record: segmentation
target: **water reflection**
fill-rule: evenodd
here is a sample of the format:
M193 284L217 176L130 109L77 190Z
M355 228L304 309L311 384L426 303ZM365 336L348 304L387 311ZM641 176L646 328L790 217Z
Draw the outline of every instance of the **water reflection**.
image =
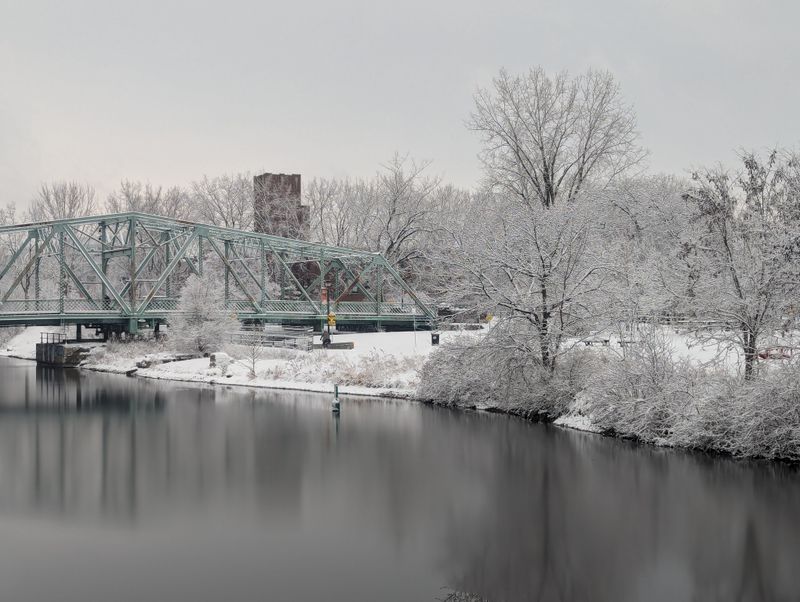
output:
M455 588L497 600L797 600L800 596L800 576L795 569L800 551L800 526L796 520L800 489L796 470L781 466L739 464L726 460L639 447L593 437L579 437L552 429L532 447L518 440L506 442L486 476L491 482L493 512L478 512L473 518L453 517L448 527L447 561ZM481 525L475 529L463 529L464 521Z
M348 400L340 417L331 414L326 396L180 385L71 371L35 369L24 363L2 362L0 372L0 598L249 600L259 597L274 600L794 600L800 598L798 505L800 478L795 470L783 465L750 464L637 446L495 416L460 413L405 403ZM34 578L26 569L29 556L41 569Z

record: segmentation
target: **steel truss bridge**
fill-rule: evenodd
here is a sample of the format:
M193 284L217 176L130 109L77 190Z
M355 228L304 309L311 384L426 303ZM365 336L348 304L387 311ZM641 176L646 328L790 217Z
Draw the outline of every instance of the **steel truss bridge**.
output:
M0 227L0 325L32 325L79 324L111 331L137 332L142 327L157 327L179 311L179 293L189 275L215 274L224 293L225 307L243 321L323 325L330 308L339 324L411 328L432 326L436 314L424 303L380 254L132 212Z

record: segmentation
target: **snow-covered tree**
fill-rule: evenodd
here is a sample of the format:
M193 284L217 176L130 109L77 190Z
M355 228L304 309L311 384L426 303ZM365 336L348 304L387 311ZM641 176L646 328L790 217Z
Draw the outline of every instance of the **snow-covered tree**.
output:
M238 319L226 307L223 290L217 278L210 274L204 274L201 278L195 275L189 276L181 291L176 315L169 319L169 335L175 347L186 352L194 351L205 353L217 350L227 341L227 333L239 329Z
M452 273L450 295L454 302L470 304L480 310L497 314L505 324L503 344L529 350L538 356L542 366L553 370L567 338L581 333L604 312L599 300L604 284L614 265L595 248L592 232L594 221L587 202L576 202L570 206L532 206L487 193L474 203L460 230L451 233L451 249L442 259L442 264Z
M596 217L595 233L605 254L614 264L613 277L606 282L606 291L618 315L619 322L629 326L643 318L663 319L685 310L669 291L676 290L690 291L691 284L681 243L690 237L691 225L696 213L682 196L688 188L688 182L672 176L657 175L623 179L605 188L596 198L594 209Z
M797 261L800 257L800 224L795 217L800 196L792 184L797 161L774 150L764 159L753 153L742 154L743 167L739 174L733 176L721 168L695 172L692 186L686 197L696 208L699 217L696 235L690 250L696 266L697 284L693 292L693 301L699 314L729 326L714 333L722 342L737 347L744 359L744 375L747 380L754 376L757 356L762 339L781 327L787 319L796 313L794 298L798 291Z
M610 181L641 161L644 155L639 146L635 115L631 107L622 102L619 86L609 72L591 70L574 78L563 72L550 77L541 67L520 75L512 75L504 70L494 79L492 89L480 89L475 96L475 109L468 122L468 126L482 135L484 145L480 157L484 165L487 184L491 189L509 194L529 205L538 204L546 208L578 198L586 183L592 182L598 186Z

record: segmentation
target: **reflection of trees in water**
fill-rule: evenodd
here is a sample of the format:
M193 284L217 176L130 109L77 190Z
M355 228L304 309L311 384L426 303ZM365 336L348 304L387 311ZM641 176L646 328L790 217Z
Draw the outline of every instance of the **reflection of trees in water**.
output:
M292 417L287 405L277 412L267 412L264 404L214 406L215 389L172 388L135 379L110 378L94 375L84 378L76 371L41 371L27 371L18 385L0 394L0 510L33 510L91 516L136 516L158 506L181 504L188 508L230 493L252 499L268 498L272 511L278 502L289 508L295 506L302 472L298 466L308 446L302 429L286 427ZM166 406L167 393L174 403Z
M297 516L306 501L313 504L352 504L354 497L371 500L366 517L400 538L430 507L415 492L415 487L429 480L420 476L419 450L409 454L409 441L418 439L413 417L419 417L418 408L404 404L390 404L380 411L374 402L354 403L340 423L332 419L327 400L300 395L242 389L228 391L212 387L184 386L71 371L27 370L14 390L0 392L0 512L37 510L67 516L140 518L153 513L185 511L197 506L220 503L278 516ZM430 471L438 481L445 472Z
M800 528L793 517L800 495L800 485L792 469L778 469L781 478L763 478L763 467L627 445L623 443L539 428L524 438L497 446L492 454L495 467L486 487L492 496L466 529L462 517L448 523L446 557L454 589L492 600L793 600L800 589L800 575L790 567L800 551Z
M565 455L555 467L552 438L545 437L533 451L529 441L520 437L505 437L495 450L496 465L487 485L493 494L485 508L486 516L475 517L474 529L467 530L455 523L450 525L450 549L468 551L469 555L455 554L451 560L457 568L459 576L454 585L459 590L474 592L493 600L555 600L574 599L574 584L581 584L569 574L570 557L568 548L558 544L565 538L565 521L562 500L566 475L555 468L569 468L570 461Z

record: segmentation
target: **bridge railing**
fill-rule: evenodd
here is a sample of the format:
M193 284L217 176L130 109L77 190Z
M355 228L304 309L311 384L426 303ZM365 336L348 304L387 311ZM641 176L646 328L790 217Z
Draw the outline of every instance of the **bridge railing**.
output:
M179 312L179 302L177 298L156 297L152 299L141 314L134 312L134 316L128 316L122 312L116 302L111 299L92 301L85 299L13 299L0 304L0 319L4 316L71 315L79 314L96 315L100 317L119 316L123 318L139 316L154 318ZM257 302L262 311L258 312L251 302L243 299L228 300L228 310L240 315L270 315L295 316L301 318L315 318L325 313L327 307L325 303L314 304L306 300L272 299ZM424 319L424 314L416 305L399 303L383 303L379 305L372 301L343 301L331 305L331 310L341 319L351 318L364 319L379 316L392 316L402 319Z
M48 314L73 314L77 313L104 314L111 314L120 313L116 304L97 302L81 299L66 299L62 301L58 299L24 299L22 300L8 300L0 304L0 316L6 314L35 314L39 313Z
M178 308L178 298L153 298L150 302L145 311L145 313L175 312Z
M318 312L312 303L305 300L266 300L260 303L265 312L293 313L300 314L307 314L316 315ZM252 310L252 305L249 309Z
M8 300L0 304L0 314L37 313L35 312L50 313L58 313L60 308L58 299L41 299L37 300Z
M338 314L345 315L374 315L377 313L383 314L406 315L423 315L422 311L413 304L406 304L385 302L378 304L376 302L364 301L350 301L346 302L340 302L331 308Z

